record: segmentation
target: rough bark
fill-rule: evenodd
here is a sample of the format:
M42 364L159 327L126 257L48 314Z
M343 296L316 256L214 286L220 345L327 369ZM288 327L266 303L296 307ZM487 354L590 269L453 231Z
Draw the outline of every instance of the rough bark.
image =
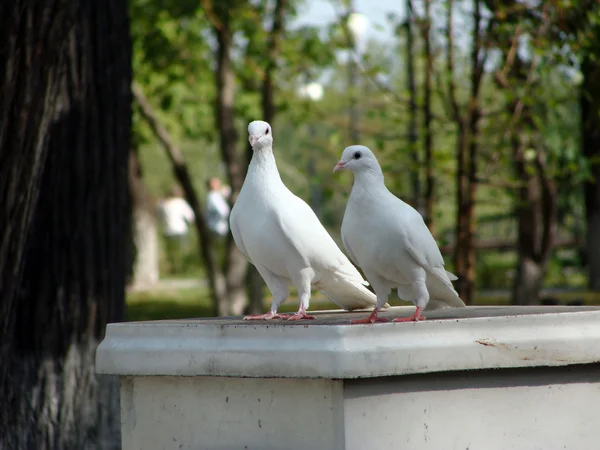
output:
M584 192L586 215L586 247L590 289L600 291L600 62L596 54L590 50L584 56L581 67L584 78L580 96L583 153L590 163L592 179L584 183ZM596 38L599 43L600 38Z
M163 147L171 163L173 171L183 190L185 198L192 209L196 218L194 222L199 236L199 249L208 278L213 305L213 312L216 316L220 312L220 308L227 303L227 293L225 279L216 262L211 243L211 236L205 221L200 201L193 184L187 165L179 148L175 145L166 129L159 120L141 88L137 83L133 83L133 91L136 102L140 108L140 112Z
M115 1L50 1L42 3L16 0L0 3L0 89L3 93L0 103L0 254L0 449L111 449L120 447L118 381L110 377L95 377L93 355L107 323L123 319L126 274L131 263L131 228L128 187L128 162L131 112L130 107L131 57L126 3Z
M218 21L213 23L213 28L217 43L217 68L215 74L215 80L217 91L217 96L215 108L215 121L219 130L221 155L225 164L231 189L231 204L235 203L243 184L246 168L244 161L243 154L237 150L238 136L234 121L235 77L231 57L233 33L230 27L231 13L226 2L213 4ZM241 315L248 301L245 282L248 263L245 257L236 246L230 233L228 237L225 265L227 292L227 303L220 305L219 315Z
M134 290L142 290L149 289L159 281L159 247L156 208L156 202L145 185L139 162L135 150L130 152L129 169L129 183L131 196L134 227L133 233L134 237L135 254L132 280L130 286Z

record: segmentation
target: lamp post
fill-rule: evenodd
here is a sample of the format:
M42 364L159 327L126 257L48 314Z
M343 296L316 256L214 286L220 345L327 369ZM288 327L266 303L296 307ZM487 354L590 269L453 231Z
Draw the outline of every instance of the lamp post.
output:
M309 181L309 199L311 207L319 219L321 219L321 191L319 183L316 182L316 145L314 145L316 134L316 130L314 122L311 120L308 125L309 129L308 128L311 145L308 150L309 157L307 166L307 170ZM313 82L301 87L300 92L300 96L312 103L320 101L323 97L324 91L323 86L319 83Z
M362 14L350 11L347 17L347 26L351 37L348 65L348 81L350 97L349 114L349 131L350 139L352 144L358 144L360 138L358 129L359 113L357 105L357 96L356 94L358 81L357 76L357 59L361 52L363 42L368 26L368 18Z

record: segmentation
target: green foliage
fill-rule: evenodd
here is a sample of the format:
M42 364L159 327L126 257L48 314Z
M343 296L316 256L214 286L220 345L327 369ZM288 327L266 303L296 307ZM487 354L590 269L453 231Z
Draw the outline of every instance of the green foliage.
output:
M556 180L559 192L560 236L581 234L582 216L581 183L589 177L589 162L580 155L578 87L572 74L578 70L580 52L597 42L592 25L600 20L597 7L584 12L581 1L552 1L549 14L552 25L545 36L538 36L540 8L521 18L502 2L484 2L495 7L496 23L493 36L486 36L486 48L491 53L481 85L480 103L482 111L478 175L483 179L477 194L477 219L494 216L494 221L479 220L477 240L505 238L514 241L516 235L514 215L516 180L508 130L512 123L506 106L519 98L532 112L532 125L544 149L552 178ZM217 150L218 134L214 119L216 48L214 29L220 21L228 20L233 32L233 61L236 80L235 112L241 145L245 146L246 122L260 118L263 75L268 62L268 45L274 1L212 0L212 11L206 11L200 0L131 0L131 14L135 79L143 88L164 124L183 152L200 193L204 192L203 181L210 175L223 175L224 168ZM290 26L303 14L306 4L293 0L285 14L286 27L275 74L276 121L274 125L277 159L284 182L297 194L308 201L310 182L321 187L323 222L337 240L350 183L349 174L331 175L331 170L345 146L349 145L347 40L338 22L322 28L310 25ZM406 88L405 29L397 18L393 18L397 33L394 42L369 41L362 55L356 93L359 107L361 143L377 151L391 191L405 199L411 195L409 179L415 169L406 133L408 121L408 93ZM455 221L456 127L448 104L443 21L444 2L435 1L433 35L434 66L433 125L436 191L435 206L435 226L440 243L453 243ZM530 37L527 56L539 58L531 86L515 83L509 94L494 81L493 72L501 70L506 62L499 51L508 46L517 26ZM172 183L169 164L136 110L134 117L134 128L147 183L157 197ZM478 254L479 286L504 286L516 260L491 252ZM455 71L458 99L463 107L470 91L469 43L455 46ZM415 26L415 62L417 105L420 109L423 102L423 42L419 28ZM317 103L298 96L300 85L317 80L325 86L324 97ZM462 2L458 2L461 24L471 28ZM311 157L316 160L316 174L310 180L306 170ZM419 128L417 150L423 147L423 131ZM550 279L561 279L555 272L551 264Z

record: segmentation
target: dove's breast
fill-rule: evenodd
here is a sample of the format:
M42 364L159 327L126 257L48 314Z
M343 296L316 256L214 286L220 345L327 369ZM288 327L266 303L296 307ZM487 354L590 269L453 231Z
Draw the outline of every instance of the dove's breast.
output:
M290 273L300 262L295 250L286 239L279 225L275 208L272 202L246 191L241 192L232 212L244 247L249 257L254 264L264 266L272 272L280 276L291 279Z
M398 271L398 261L405 261L406 269L413 268L406 247L406 237L402 227L402 218L395 209L378 198L369 196L354 198L349 201L342 224L342 235L361 268L367 272L374 273L383 278L392 281L396 284L406 282L406 277L403 273Z

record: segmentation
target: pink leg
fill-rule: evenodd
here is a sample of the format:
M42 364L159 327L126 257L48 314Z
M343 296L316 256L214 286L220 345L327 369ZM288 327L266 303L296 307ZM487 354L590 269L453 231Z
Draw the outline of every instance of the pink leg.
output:
M389 319L383 318L379 318L377 309L374 309L370 316L364 319L357 319L352 321L351 324L367 324L380 323L389 322Z
M398 318L394 319L393 322L414 322L426 320L426 318L425 317L421 315L422 308L421 307L417 307L416 311L412 317Z
M306 310L303 304L302 304L299 311L296 313L286 318L286 320L291 321L295 321L305 319L312 320L316 319L316 316L306 314Z
M282 319L286 319L287 317L286 315L275 313L277 312L269 311L268 313L257 315L249 315L244 317L243 320L263 320Z

